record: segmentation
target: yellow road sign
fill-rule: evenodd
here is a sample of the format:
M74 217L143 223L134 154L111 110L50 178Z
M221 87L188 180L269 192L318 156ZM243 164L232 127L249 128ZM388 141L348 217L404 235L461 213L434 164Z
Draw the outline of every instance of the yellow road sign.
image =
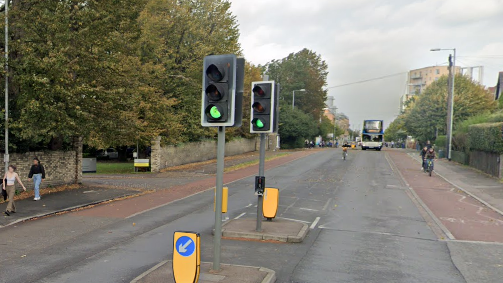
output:
M279 202L279 189L275 188L265 188L264 194L263 207L263 216L268 219L270 219L275 218L277 213Z
M199 278L200 268L200 234L193 232L182 232L178 231L174 233L173 242L173 259L172 263L174 279L176 283L197 283Z

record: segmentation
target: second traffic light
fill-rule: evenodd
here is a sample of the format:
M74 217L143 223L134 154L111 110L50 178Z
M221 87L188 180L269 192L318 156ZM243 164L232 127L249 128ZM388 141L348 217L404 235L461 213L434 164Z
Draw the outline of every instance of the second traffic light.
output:
M252 82L251 108L250 129L250 133L272 133L277 131L278 107L278 95L279 87L272 81Z

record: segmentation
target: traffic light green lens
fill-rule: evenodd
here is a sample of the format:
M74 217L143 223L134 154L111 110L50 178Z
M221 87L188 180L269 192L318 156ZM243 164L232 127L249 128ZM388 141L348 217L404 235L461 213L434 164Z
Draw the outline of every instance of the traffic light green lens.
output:
M216 106L212 106L214 107L211 107L210 112L210 116L215 119L221 118L222 115Z
M264 126L264 124L260 119L256 121L256 124L257 128L263 128Z

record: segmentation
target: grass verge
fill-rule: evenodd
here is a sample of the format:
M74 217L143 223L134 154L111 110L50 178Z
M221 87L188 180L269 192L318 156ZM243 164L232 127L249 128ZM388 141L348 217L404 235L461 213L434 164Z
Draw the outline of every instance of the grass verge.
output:
M121 174L134 173L134 164L132 163L107 162L106 162L98 162L97 165L97 173L100 174Z

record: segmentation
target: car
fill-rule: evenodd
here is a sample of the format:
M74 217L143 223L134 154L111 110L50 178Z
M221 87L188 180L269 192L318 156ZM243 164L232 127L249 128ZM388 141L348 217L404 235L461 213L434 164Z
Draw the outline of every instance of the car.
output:
M98 151L97 156L98 158L103 159L118 159L118 151L113 148L109 148L105 150L102 150L104 149Z

